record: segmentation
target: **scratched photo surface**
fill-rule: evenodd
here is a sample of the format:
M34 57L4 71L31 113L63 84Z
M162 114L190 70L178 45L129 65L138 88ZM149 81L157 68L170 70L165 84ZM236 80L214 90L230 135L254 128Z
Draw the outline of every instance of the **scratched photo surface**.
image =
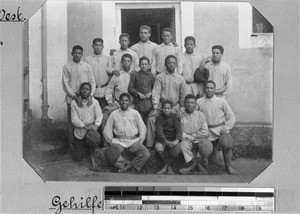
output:
M269 166L272 161L273 121L273 32L272 23L265 19L263 15L248 3L214 2L137 2L91 1L87 2L53 1L48 1L32 16L24 23L23 34L23 101L24 105L23 114L23 156L26 161L44 181L84 181L117 182L152 182L167 183L171 182L200 183L249 183ZM92 43L93 39L98 37L104 40L103 54L109 57L111 49L120 49L119 34L128 33L131 37L129 48L140 41L139 30L140 25L149 25L152 31L150 40L158 44L162 44L161 30L166 27L170 27L173 32L172 42L178 45L181 53L185 52L184 41L185 36L194 36L196 40L196 52L202 53L206 56L211 56L211 49L213 45L220 45L224 47L223 61L231 67L232 91L227 101L235 115L236 119L234 126L230 132L234 140L232 151L232 165L238 171L238 175L230 175L226 173L222 164L209 163L206 176L196 170L193 174L187 175L180 174L179 170L186 166L184 158L181 153L173 164L174 175L157 175L156 173L164 166L163 162L154 150L150 150L151 157L139 173L120 173L117 168L107 161L104 154L105 148L100 146L96 148L95 159L97 170L92 169L88 154L82 161L74 161L70 149L64 149L68 142L68 125L66 95L62 85L63 66L72 59L72 46L79 45L83 47L83 59L93 54Z

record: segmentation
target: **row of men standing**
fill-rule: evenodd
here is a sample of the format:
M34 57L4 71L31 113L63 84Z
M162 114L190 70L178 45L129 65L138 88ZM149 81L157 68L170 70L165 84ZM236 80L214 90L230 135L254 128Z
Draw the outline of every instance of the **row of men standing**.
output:
M153 43L148 39L151 35L151 28L147 26L140 26L140 35L141 41L133 46L129 49L130 35L122 33L119 38L120 45L120 49L113 52L110 57L102 55L103 44L103 40L99 38L94 39L92 47L95 53L85 59L86 63L81 60L83 49L79 46L74 46L72 52L73 60L65 65L63 69L63 88L67 95L66 100L68 107L68 119L71 124L71 103L73 99L80 108L81 106L81 99L79 95L79 88L82 82L91 82L91 93L95 99L97 99L102 109L104 116L102 123L102 131L110 113L119 107L120 95L123 92L129 92L134 100L135 108L138 110L147 126L147 134L145 146L149 148L154 147L156 136L156 127L155 122L160 112L162 100L170 100L172 104L172 108L175 112L184 106L184 99L186 94L192 94L199 97L203 97L203 84L195 81L194 76L195 70L199 67L202 73L206 68L209 72L209 79L213 79L216 84L215 92L217 96L227 98L231 91L231 82L230 69L228 65L221 61L224 50L222 46L214 46L212 49L212 57L205 58L203 54L199 54L194 51L196 44L195 38L190 36L185 38L185 45L186 51L182 55L179 50L172 42L172 31L168 28L163 29L162 34L163 43L159 45ZM73 143L73 127L69 126L69 142ZM82 138L85 136L79 136L75 134L75 138ZM167 56L172 56L170 57L166 60Z

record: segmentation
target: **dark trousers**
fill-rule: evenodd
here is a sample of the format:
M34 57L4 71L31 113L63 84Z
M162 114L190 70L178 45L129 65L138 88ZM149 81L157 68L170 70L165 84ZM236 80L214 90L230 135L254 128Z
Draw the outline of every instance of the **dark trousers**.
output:
M98 145L96 143L92 143L87 141L84 139L77 139L74 135L74 140L73 144L74 148L72 154L73 152L72 156L75 161L80 161L84 158L87 153L87 152L92 153L93 153Z
M105 98L106 97L101 98L97 97L94 97L98 102L100 106L102 111L103 111L104 107L106 107L108 104Z

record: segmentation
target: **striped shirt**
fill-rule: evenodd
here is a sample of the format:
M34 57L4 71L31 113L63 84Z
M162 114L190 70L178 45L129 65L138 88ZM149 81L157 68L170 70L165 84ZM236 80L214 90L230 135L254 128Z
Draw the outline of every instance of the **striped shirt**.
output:
M92 99L92 105L88 107L87 105L87 101L85 99L83 102L84 107L83 108L79 108L75 100L72 101L71 106L71 119L72 123L75 127L74 132L75 137L79 139L83 139L84 138L87 131L84 127L85 125L94 123L95 125L100 126L103 116L100 106L97 100L93 98Z
M229 129L232 129L234 125L235 121L235 116L233 112L225 99L217 97L215 95L211 98L203 97L197 100L197 104L199 108L200 111L203 112L206 118L208 124L209 130L210 130L208 140L213 141L219 138L221 131L224 126ZM209 128L211 127L209 126L215 126L213 127Z
M108 119L104 129L104 136L108 143L117 144L118 144L126 148L139 141L143 142L146 136L146 127L139 113L135 110L131 108L128 108L125 112L120 109L116 110L112 112ZM122 136L131 137L134 139L125 139L115 138L115 136ZM136 138L134 137L137 136Z
M98 97L101 98L105 97L106 84L108 83L110 78L108 74L108 69L109 57L101 54L100 55L96 55L94 54L92 55L87 57L85 60L92 68L94 77L95 79L96 87L94 95L94 97Z
M65 101L69 104L72 102L73 98L76 94L74 93L79 93L80 85L85 82L89 82L91 84L92 88L92 93L90 94L94 94L96 83L95 85L95 80L93 74L92 68L91 67L88 63L81 61L78 64L73 61L67 63L63 66L62 83L63 90L65 91L66 95Z

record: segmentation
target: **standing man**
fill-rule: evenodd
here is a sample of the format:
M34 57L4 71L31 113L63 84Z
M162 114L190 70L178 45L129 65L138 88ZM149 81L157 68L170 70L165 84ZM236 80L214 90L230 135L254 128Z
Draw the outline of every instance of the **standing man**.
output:
M151 29L150 27L146 25L142 25L139 30L140 42L137 43L132 46L131 49L136 52L139 59L144 56L148 58L150 61L150 65L152 65L153 59L153 50L156 46L157 48L157 44L150 41L149 39L151 35ZM155 73L155 71L152 71L152 73Z
M194 76L195 70L201 66L205 66L204 65L205 58L204 55L199 53L195 51L196 43L196 39L192 36L187 36L184 41L184 46L186 50L182 55L183 72L183 76L186 82L186 93L188 94L192 94L196 96L202 97L204 94L203 87L203 83L198 83L194 81Z
M97 130L101 123L102 119L102 113L98 101L92 98L92 103L89 107L87 104L89 102L89 98L91 94L91 84L87 82L83 82L80 87L80 97L83 107L79 107L74 99L71 104L71 116L72 124L75 126L74 133L75 138L74 143L73 159L76 161L81 161L86 153L86 149L89 149L91 163L93 168L97 167L96 166L94 158L95 150L98 145L99 145L100 141L100 135Z
M105 96L106 86L108 85L110 77L109 76L108 69L109 57L102 54L102 51L104 47L103 44L104 41L100 38L95 38L93 41L92 47L94 51L92 55L86 57L86 61L92 68L96 84L96 88L95 90L94 97L99 103L102 109L109 104L106 102Z
M71 62L66 63L63 67L62 80L62 87L66 94L65 100L67 104L67 112L69 125L68 128L68 141L70 146L72 146L73 140L73 128L71 120L71 103L74 99L80 109L84 107L80 98L79 97L79 90L82 83L87 82L91 83L91 94L94 94L95 88L95 81L92 70L91 66L87 63L81 60L83 53L83 47L77 45L72 48L72 53L73 58ZM90 94L89 100L87 104L89 107L92 103L92 97Z
M181 115L181 122L183 130L182 140L181 142L181 146L185 161L189 166L178 171L182 174L189 174L197 167L202 174L207 174L208 161L208 157L211 153L213 149L212 143L207 139L209 131L208 128L205 116L202 112L195 110L196 104L196 97L192 94L188 94L185 98L185 108ZM200 154L202 160L199 159L196 155L193 154L193 150ZM203 166L201 165L201 160L203 164Z
M206 118L208 124L209 132L208 139L213 145L213 161L216 162L216 155L218 151L222 150L223 155L225 164L225 169L227 173L232 174L237 174L237 171L233 168L231 164L232 160L232 153L233 139L229 132L233 128L235 121L235 116L225 99L220 98L215 95L216 85L212 80L208 80L205 85L205 92L206 96L201 98L197 100L197 105L198 103L199 110L203 112Z
M172 104L172 112L178 114L180 110L180 107L184 107L185 90L186 86L184 78L180 75L175 72L177 65L177 58L173 55L168 55L165 60L165 64L167 72L162 72L161 74L157 75L155 81L152 96L153 109L150 113L147 122L147 130L146 143L146 147L150 148L154 147L155 140L156 134L156 128L155 123L156 119L161 113L161 105L164 100L170 100Z
M140 115L135 109L129 108L130 100L130 95L127 93L122 93L120 96L120 109L112 112L108 119L107 123L104 130L104 135L107 141L110 145L105 151L105 156L109 162L113 164L119 168L119 172L123 172L135 170L140 171L143 167L150 157L150 154L146 147L142 144L145 138L146 132L146 128L144 123ZM131 162L123 157L123 152L127 152L134 155L135 157Z
M128 48L128 46L130 43L130 36L126 33L122 33L119 37L120 49L117 50L113 52L112 56L111 56L109 61L109 65L108 72L114 74L119 75L119 73L122 69L122 61L121 59L124 54L130 54L132 57L132 62L130 71L139 71L139 61L136 52Z
M152 90L154 85L155 79L154 75L151 73L150 68L150 61L147 57L143 56L145 57L141 57L139 61L141 70L131 75L130 82L128 89L128 91L131 95L135 97L135 109L140 113L145 124L147 123L147 118L153 107L151 99L152 95Z
M174 46L172 42L173 35L172 34L172 30L169 28L164 28L162 31L162 35L163 43L154 48L153 53L153 59L152 68L151 70L156 72L156 75L166 71L165 62L166 57L169 55L173 55L175 56L177 60L177 64L176 73L180 74L181 76L182 72L182 66L180 49L179 48Z
M228 64L224 63L222 60L224 49L221 45L216 45L212 47L212 55L211 59L208 59L206 64L205 65L205 69L206 67L209 71L209 80L211 80L215 82L216 86L215 90L215 94L217 97L221 97L227 100L232 90L232 83L231 70Z

